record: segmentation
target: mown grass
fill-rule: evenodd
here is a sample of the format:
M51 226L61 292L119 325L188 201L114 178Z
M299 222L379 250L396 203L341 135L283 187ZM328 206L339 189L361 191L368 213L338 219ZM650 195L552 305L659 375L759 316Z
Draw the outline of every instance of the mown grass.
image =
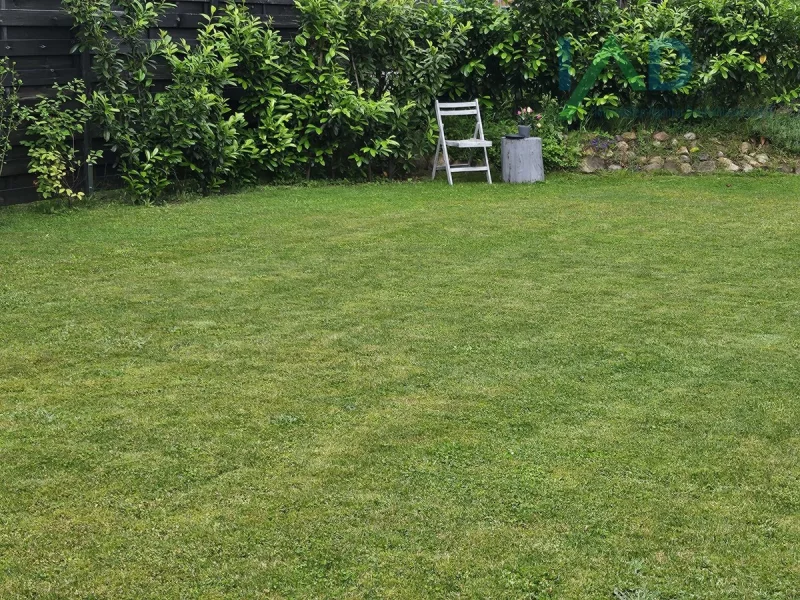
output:
M111 205L53 215L18 208L0 214L0 598L797 598L800 571L800 178L560 177L538 186L411 184L272 189L148 209Z

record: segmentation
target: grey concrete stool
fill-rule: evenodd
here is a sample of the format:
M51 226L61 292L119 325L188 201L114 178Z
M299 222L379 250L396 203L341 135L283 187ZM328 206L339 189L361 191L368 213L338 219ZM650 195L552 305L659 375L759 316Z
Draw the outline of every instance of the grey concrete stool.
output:
M504 182L511 183L528 183L544 181L545 177L542 153L542 139L533 137L523 138L503 137L502 142L502 177Z

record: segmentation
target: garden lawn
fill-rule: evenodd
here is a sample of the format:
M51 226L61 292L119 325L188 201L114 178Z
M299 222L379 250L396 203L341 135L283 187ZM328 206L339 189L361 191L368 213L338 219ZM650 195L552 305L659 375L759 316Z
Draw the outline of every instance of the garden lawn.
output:
M104 205L51 215L27 207L0 210L0 598L589 598L648 599L798 598L800 584L800 177L584 177L564 176L538 186L433 183L268 189L156 208Z

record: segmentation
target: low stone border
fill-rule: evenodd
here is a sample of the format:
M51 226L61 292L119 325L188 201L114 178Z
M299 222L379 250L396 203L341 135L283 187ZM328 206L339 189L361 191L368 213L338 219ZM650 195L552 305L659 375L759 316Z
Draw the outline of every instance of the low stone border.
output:
M676 138L663 131L652 134L642 143L636 132L630 131L611 139L595 138L585 148L579 171L587 174L602 171L620 171L625 169L648 172L663 171L680 175L701 174L718 172L747 173L758 170L800 174L800 161L773 159L768 153L768 145L762 140L760 144L749 141L740 142L738 152L731 156L719 149L715 153L703 148L696 134L692 131ZM722 147L722 142L714 137L703 146Z

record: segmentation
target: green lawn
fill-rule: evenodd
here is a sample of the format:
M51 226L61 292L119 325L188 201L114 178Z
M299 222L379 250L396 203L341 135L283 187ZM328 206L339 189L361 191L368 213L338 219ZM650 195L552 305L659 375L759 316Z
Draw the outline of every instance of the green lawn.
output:
M104 205L52 215L27 208L0 209L0 598L427 598L774 599L800 596L800 177L564 177L536 186L435 183L268 189L157 208Z

